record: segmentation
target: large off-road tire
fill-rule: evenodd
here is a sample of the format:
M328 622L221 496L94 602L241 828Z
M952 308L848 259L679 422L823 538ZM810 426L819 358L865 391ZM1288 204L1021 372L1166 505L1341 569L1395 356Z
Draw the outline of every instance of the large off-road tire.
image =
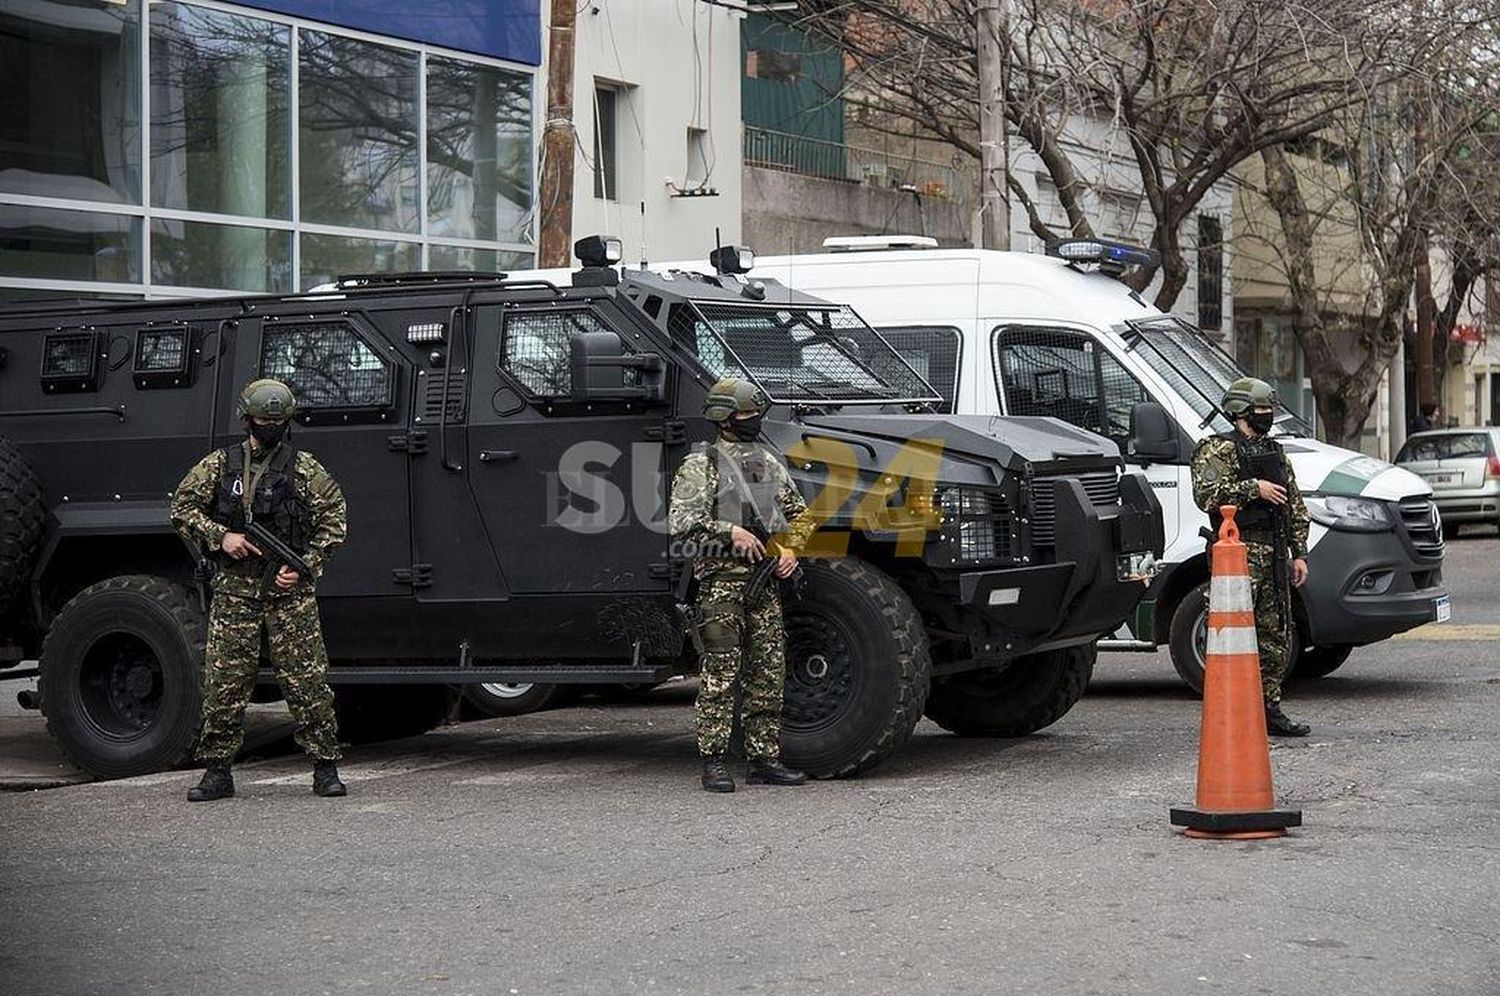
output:
M1203 689L1207 631L1209 583L1206 581L1183 597L1174 611L1170 627L1170 653L1174 667L1184 682L1200 695ZM1292 626L1288 648L1288 674L1295 673L1299 669L1300 648L1299 631Z
M20 452L9 439L0 435L0 610L9 604L23 589L29 578L47 516L39 480Z
M464 701L463 714L467 717L471 715L479 717L505 717L518 716L548 708L560 698L561 686L550 683L486 683L466 685L462 693Z
M133 575L112 578L88 587L72 598L55 617L42 646L38 687L47 728L71 761L98 778L118 778L169 769L190 762L201 726L206 621L196 591L156 576Z
M420 735L440 725L450 715L457 698L456 690L444 685L369 685L354 684L334 686L335 704L340 740L352 743L362 743Z
M891 578L874 567L852 559L821 559L804 561L805 582L800 597L788 597L784 606L787 638L786 698L783 715L782 750L787 763L822 778L851 776L876 766L904 743L921 716L929 685L930 661L928 642L921 619L909 598Z
M986 737L1021 737L1045 728L1064 716L1081 698L1090 679L1097 654L1096 645L1090 644L1039 653L1018 659L1002 671L986 670L963 672L934 681L925 714L943 728L961 736Z
M1352 645L1311 646L1302 649L1295 660L1292 671L1292 677L1303 680L1322 678L1332 673L1346 662L1354 649Z

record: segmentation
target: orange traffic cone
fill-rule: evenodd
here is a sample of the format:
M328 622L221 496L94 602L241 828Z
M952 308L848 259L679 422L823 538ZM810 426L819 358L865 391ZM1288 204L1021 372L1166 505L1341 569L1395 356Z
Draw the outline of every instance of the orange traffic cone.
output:
M1207 838L1252 839L1282 836L1288 827L1301 826L1301 810L1279 810L1275 807L1247 553L1234 520L1236 507L1224 506L1219 540L1213 545L1205 678L1203 693L1196 807L1170 809L1171 824L1185 827L1187 836Z

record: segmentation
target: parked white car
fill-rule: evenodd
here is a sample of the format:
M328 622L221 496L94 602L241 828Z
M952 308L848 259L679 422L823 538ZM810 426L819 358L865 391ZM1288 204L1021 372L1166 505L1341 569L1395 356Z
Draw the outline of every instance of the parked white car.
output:
M1397 455L1396 464L1417 474L1433 488L1445 538L1455 536L1462 525L1470 523L1500 524L1500 427L1473 427L1431 430L1412 435Z

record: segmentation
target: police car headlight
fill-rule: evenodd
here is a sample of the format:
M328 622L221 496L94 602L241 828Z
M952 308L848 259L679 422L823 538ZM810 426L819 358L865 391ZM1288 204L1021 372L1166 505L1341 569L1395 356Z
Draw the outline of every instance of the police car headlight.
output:
M1312 520L1330 529L1363 532L1376 532L1391 528L1391 518L1384 503L1371 499L1349 496L1309 494L1303 497Z

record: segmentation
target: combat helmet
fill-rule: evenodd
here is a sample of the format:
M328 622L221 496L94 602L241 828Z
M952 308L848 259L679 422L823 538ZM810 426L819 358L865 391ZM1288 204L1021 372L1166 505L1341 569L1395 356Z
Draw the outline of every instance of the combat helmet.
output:
M240 393L236 409L237 418L288 419L297 412L297 405L292 390L280 380L265 378L255 380L247 384Z
M1230 384L1226 390L1221 405L1222 410L1231 416L1236 418L1257 407L1275 406L1278 397L1273 386L1263 380L1251 377L1241 377Z
M705 398L704 416L711 421L723 422L737 414L764 413L770 406L769 398L761 388L749 380L733 378L723 378L713 385Z

